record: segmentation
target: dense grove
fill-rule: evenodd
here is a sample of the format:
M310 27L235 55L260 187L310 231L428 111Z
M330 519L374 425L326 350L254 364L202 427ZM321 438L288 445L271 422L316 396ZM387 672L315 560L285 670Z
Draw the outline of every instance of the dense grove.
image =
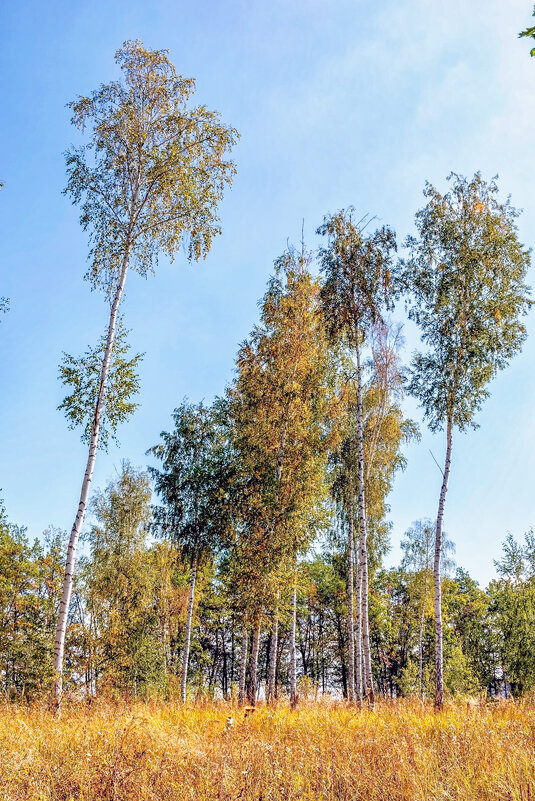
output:
M52 691L59 712L64 688L76 696L212 698L275 702L287 693L292 709L300 700L327 694L373 708L377 697L432 696L439 711L447 694L523 695L534 683L535 538L530 531L521 544L509 537L497 562L497 577L485 591L452 561L454 547L447 537L447 493L456 434L473 427L492 380L521 349L527 335L525 317L533 304L526 280L531 255L517 237L518 209L500 199L497 181L451 174L446 193L426 183L425 204L415 215L415 233L401 242L393 229L349 208L325 215L316 232L320 246L314 251L291 246L277 259L260 306L259 321L238 349L233 379L210 404L183 401L172 411L172 426L146 447L151 463L145 472L124 461L116 479L96 491L91 486L97 453L135 411L140 354L131 356L121 308L128 275L154 273L162 255L172 259L184 246L191 260L205 257L221 227L217 209L237 170L229 155L239 134L203 105L190 105L196 82L178 75L165 51L149 50L139 41L127 41L115 56L123 77L69 104L85 144L67 151L67 194L81 210L81 226L89 232L89 282L104 295L109 311L105 334L80 357L64 353L59 375L68 392L60 406L71 428L80 428L89 450L71 535L51 529L34 545L0 506L0 688L8 698L31 698ZM405 467L404 446L418 437L422 423L445 435L445 456L435 518L417 519L403 537L401 565L385 569L391 523L387 499L397 473ZM406 366L400 362L402 308L420 331L421 347ZM423 421L407 419L403 400L408 393L419 402ZM79 537L85 545L76 561Z
M87 552L80 564L68 626L68 687L74 694L178 697L185 637L191 568L183 552L171 543L150 537L151 497L147 475L124 464L121 476L96 497L94 505L98 520L88 535ZM509 537L497 565L498 577L484 591L463 569L452 569L442 578L445 631L445 682L448 693L474 694L484 691L496 696L517 696L532 689L534 683L535 579L535 543L530 533L522 544ZM49 532L43 542L31 545L24 530L10 523L2 512L0 550L2 628L0 640L1 690L11 698L31 698L47 690L51 679L54 629L63 569L65 541L60 532ZM433 691L434 623L430 588L432 570L414 556L418 533L430 534L429 520L405 534L403 564L393 569L382 568L378 552L372 560L370 592L370 627L374 682L380 695L391 697L421 693L428 695ZM322 549L299 560L297 587L297 664L299 697L312 699L329 692L339 697L347 694L347 627L346 558L334 529L324 534ZM190 697L237 698L243 642L243 612L236 607L229 569L230 548L213 553L200 567L193 618L189 687ZM276 662L277 692L281 698L289 689L289 639L291 620L291 586L282 579L278 606L279 628ZM273 638L273 610L266 606L262 613L258 661L259 695L265 696ZM419 673L419 642L422 647L422 682Z

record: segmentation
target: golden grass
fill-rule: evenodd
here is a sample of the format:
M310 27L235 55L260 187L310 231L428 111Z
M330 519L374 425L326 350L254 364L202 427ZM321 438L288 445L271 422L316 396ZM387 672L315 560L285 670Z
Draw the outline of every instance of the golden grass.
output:
M438 716L414 701L380 704L376 712L359 712L340 704L307 704L291 712L286 705L273 709L261 707L247 717L226 703L183 707L171 703L68 705L58 720L42 707L0 707L0 800L7 801L149 801L156 799L208 801L317 801L321 799L375 801L486 800L535 801L535 706L508 703L471 708L466 705L451 706ZM227 717L233 717L233 727L228 726Z

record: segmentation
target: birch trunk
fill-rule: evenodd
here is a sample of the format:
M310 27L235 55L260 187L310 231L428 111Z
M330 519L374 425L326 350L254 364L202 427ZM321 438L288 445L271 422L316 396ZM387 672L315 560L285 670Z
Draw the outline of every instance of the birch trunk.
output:
M354 539L352 506L351 504L348 519L347 552L347 567L348 571L347 582L348 606L347 626L348 636L348 667L347 690L347 697L350 704L354 704L355 700L355 648L354 625Z
M269 671L268 676L267 701L271 703L275 700L276 694L276 671L277 663L278 641L278 604L279 592L277 589L277 598L275 604L272 630L270 646Z
M63 669L65 638L73 581L77 547L80 533L84 522L98 446L100 430L105 407L107 383L115 337L118 312L124 289L129 262L130 242L127 241L118 284L111 307L106 344L100 375L99 390L92 424L88 455L77 512L70 536L67 554L62 593L55 636L54 659L53 704L58 715L61 709L63 682Z
M222 685L223 699L226 700L228 699L228 662L227 657L226 636L226 630L224 626L222 629Z
M248 641L248 635L247 626L244 624L242 634L242 641L240 659L239 689L238 698L238 703L241 707L245 703L246 693L246 671L247 663Z
M424 585L424 591L422 603L422 609L420 618L420 622L418 644L418 662L419 688L420 695L423 699L423 635L425 619L425 610L427 598L427 585L428 579L427 572L428 568L426 566L426 571Z
M356 601L356 633L355 637L356 645L356 663L355 668L356 690L356 699L359 707L362 707L363 697L363 675L362 652L362 574L360 562L360 543L358 551L359 556L357 564Z
M365 500L364 467L363 420L362 397L362 373L360 353L360 344L358 340L358 331L357 329L356 346L357 372L357 430L358 452L358 496L362 582L362 641L365 689L369 704L373 709L375 702L371 666L371 656L369 636L368 592L367 527Z
M361 569L362 577L362 611L361 615L362 619L362 658L365 692L369 705L374 709L375 697L373 685L371 663L371 653L369 631L369 607L368 600L369 596L368 577L367 551L364 547L361 553L362 559L362 565Z
M257 697L257 683L259 646L260 634L260 623L258 618L254 623L251 657L249 691L249 701L252 706L255 706Z
M435 711L440 711L443 706L444 695L443 680L443 639L441 593L441 559L443 534L442 529L445 500L447 490L451 464L452 436L452 421L449 417L447 424L447 442L445 462L436 523L435 543L434 566L434 599L435 633Z
M195 555L192 560L190 587L190 593L188 607L186 630L186 638L183 657L181 685L181 699L182 703L186 703L187 691L187 682L190 650L193 613L195 593L195 589L197 574L197 555Z
M291 600L291 616L290 639L290 702L291 708L295 708L298 700L297 693L296 653L296 615L297 599L296 576L294 576L294 581Z

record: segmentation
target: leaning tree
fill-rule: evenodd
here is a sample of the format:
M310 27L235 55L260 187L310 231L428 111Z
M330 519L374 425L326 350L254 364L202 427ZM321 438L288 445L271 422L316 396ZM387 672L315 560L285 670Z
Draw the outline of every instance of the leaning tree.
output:
M80 97L70 104L73 124L82 131L89 130L89 142L67 152L68 183L65 191L81 209L81 224L90 234L90 265L87 276L93 287L103 291L110 306L108 327L91 424L88 455L76 517L71 531L55 641L55 668L54 697L58 711L61 700L64 644L78 538L84 520L105 408L109 369L112 361L118 315L129 268L142 275L153 272L162 253L173 259L181 244L186 244L190 259L204 258L220 228L217 208L226 186L230 184L236 168L227 155L238 137L235 130L222 124L219 114L202 106L191 107L189 101L195 89L195 80L178 76L165 51L149 50L138 40L126 42L117 52L116 60L123 73L123 80L102 85L89 96Z

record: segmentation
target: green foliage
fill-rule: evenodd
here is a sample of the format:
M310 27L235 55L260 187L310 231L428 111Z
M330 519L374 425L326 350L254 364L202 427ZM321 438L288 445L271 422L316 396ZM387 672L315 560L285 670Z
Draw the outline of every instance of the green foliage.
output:
M95 409L101 381L102 360L106 346L106 336L103 336L96 348L90 348L80 357L74 357L64 352L59 371L59 378L65 386L72 389L72 393L64 398L58 409L63 410L69 422L69 428L83 427L82 442L89 443L94 422ZM136 372L137 367L144 355L140 353L128 359L130 347L127 341L128 332L119 319L115 337L107 383L107 388L104 411L101 423L99 446L106 450L110 437L117 442L117 427L130 417L139 405L132 401L132 396L139 392L139 378Z
M406 695L417 694L429 697L434 694L435 670L435 652L432 567L425 569L428 559L426 529L432 530L425 520L413 525L405 538L405 557L401 568L379 571L373 580L372 597L376 611L371 617L371 634L378 657L375 666L376 679L382 692ZM451 695L477 693L486 688L492 695L500 691L496 637L498 620L491 607L491 599L463 569L457 569L454 577L442 576L444 639L444 679L447 692ZM420 643L422 648L420 673Z
M472 695L480 691L481 687L476 676L474 674L467 657L459 643L455 643L451 649L446 649L444 668L444 677L445 687L449 694L454 696L459 694L463 695L465 694Z
M51 658L56 610L59 597L63 558L62 533L52 530L45 532L44 545L36 541L32 546L28 541L25 528L9 523L3 502L0 500L0 691L8 696L31 698L48 686L51 679Z
M220 406L207 407L202 403L195 405L185 401L173 411L174 429L170 432L161 432L161 443L151 448L148 452L160 460L163 469L149 468L156 491L163 503L153 509L154 519L153 528L156 533L171 540L187 554L199 557L208 556L225 535L225 528L228 524L229 478L232 467L227 460L225 429L222 423Z
M123 72L123 80L101 85L97 90L70 103L73 124L81 130L90 129L88 144L69 150L66 155L68 180L65 192L81 207L81 223L91 234L89 281L109 292L113 289L125 257L129 258L132 268L144 275L155 268L160 251L173 258L184 238L188 240L189 257L197 259L206 256L213 238L220 230L216 209L226 185L231 184L236 166L226 157L237 138L237 131L221 123L219 115L203 106L188 107L195 88L195 80L178 76L165 51L150 50L138 40L125 42L114 58Z
M457 568L454 578L444 580L444 603L445 613L448 623L445 666L447 680L448 661L453 653L453 646L458 646L463 653L466 664L466 677L472 684L472 690L458 690L462 692L470 692L486 688L495 689L494 684L496 677L495 648L495 623L489 609L490 600L488 594L480 588L464 569Z
M518 34L519 38L527 37L530 38L535 39L535 26L532 26L525 29L525 30ZM531 48L530 54L532 57L535 56L535 48ZM535 16L535 5L534 8L532 16Z
M490 605L496 633L496 648L503 675L504 684L508 684L514 695L519 695L535 686L535 536L531 530L525 535L523 544L518 542L509 534L503 546L503 558L495 562L499 578L489 585Z
M417 661L413 659L409 659L406 666L401 670L400 675L397 681L397 685L402 696L406 697L408 696L420 694L420 684L419 671Z
M518 241L515 221L520 213L508 201L501 203L497 200L498 187L494 180L487 184L477 172L471 180L453 173L449 177L452 189L443 196L428 182L424 191L429 203L415 215L418 238L408 237L406 244L410 252L409 259L401 262L398 277L400 287L409 294L409 317L420 327L422 339L429 349L413 356L409 390L420 402L432 430L440 429L448 419L462 430L473 424L473 417L488 394L486 385L520 349L526 336L526 328L521 319L531 307L530 290L524 281L530 261L529 254Z
M391 228L384 226L371 234L366 234L365 230L369 220L365 217L357 222L353 221L354 209L350 208L324 218L324 223L318 228L317 233L328 238L328 246L320 249L319 256L324 278L321 293L326 324L330 334L334 339L347 338L352 345L359 344L361 336L383 321L383 311L390 308L392 303L391 269L392 265L392 255L396 248L395 234Z
M95 688L104 685L109 689L143 695L152 688L162 688L164 681L164 655L160 635L155 593L157 583L155 554L147 545L151 519L151 489L148 475L133 469L128 462L123 462L120 476L93 496L91 507L96 520L89 533L90 555L82 564L83 596L90 625L87 635L89 684Z

